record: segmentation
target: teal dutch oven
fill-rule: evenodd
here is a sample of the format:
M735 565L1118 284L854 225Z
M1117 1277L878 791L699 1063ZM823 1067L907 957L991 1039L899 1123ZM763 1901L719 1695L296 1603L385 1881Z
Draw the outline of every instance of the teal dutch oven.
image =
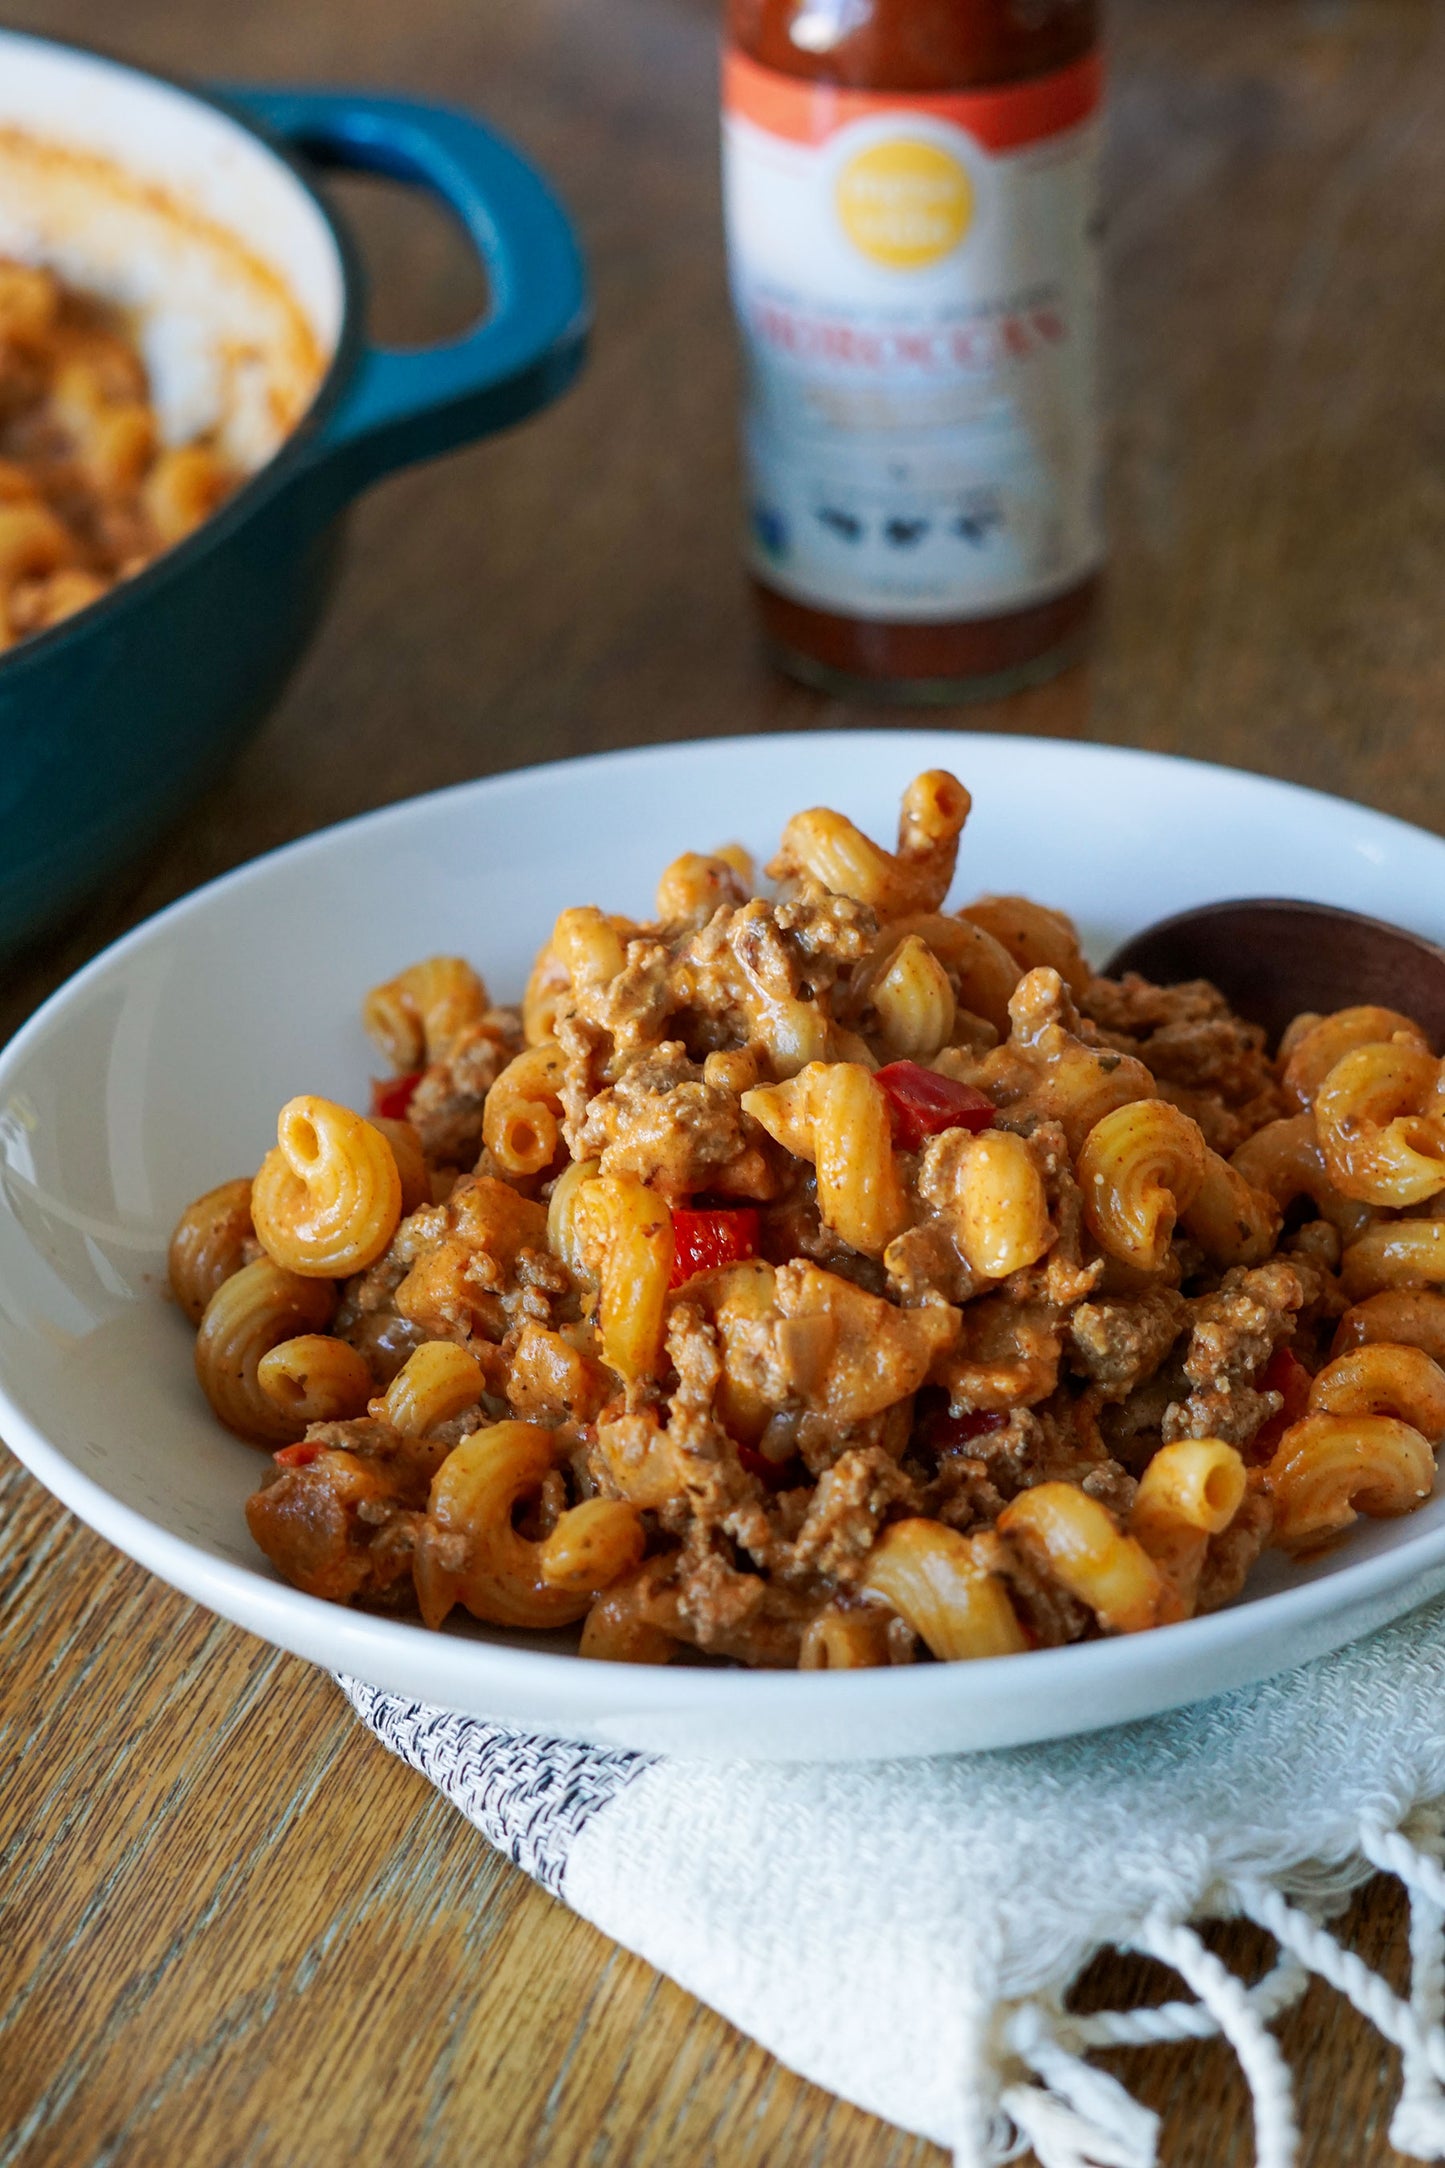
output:
M587 311L584 271L568 220L544 181L506 142L465 112L349 90L246 88L205 95L77 47L0 32L0 246L31 254L132 308L164 424L222 423L254 472L206 525L85 610L0 654L0 950L9 951L101 889L214 780L275 699L316 624L336 567L339 517L350 500L382 474L512 424L559 395L583 359ZM422 350L388 350L365 339L363 279L350 241L298 161L385 175L434 193L458 216L488 277L488 312L464 337Z

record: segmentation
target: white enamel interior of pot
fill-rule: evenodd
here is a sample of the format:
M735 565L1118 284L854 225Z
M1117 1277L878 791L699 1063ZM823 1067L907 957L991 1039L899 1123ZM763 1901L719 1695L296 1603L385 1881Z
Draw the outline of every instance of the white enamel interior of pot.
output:
M76 287L102 296L126 309L146 363L163 436L174 443L214 430L221 449L238 466L252 471L269 458L310 405L340 336L345 279L334 237L314 201L292 172L254 136L202 100L124 65L16 33L0 32L0 254L48 265Z

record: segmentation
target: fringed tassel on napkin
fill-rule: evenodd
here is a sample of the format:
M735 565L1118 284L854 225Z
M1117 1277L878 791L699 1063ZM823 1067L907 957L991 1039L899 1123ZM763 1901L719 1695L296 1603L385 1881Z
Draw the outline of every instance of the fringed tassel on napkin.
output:
M1129 1948L1167 1964L1198 1999L1078 2016L1037 1999L1014 2007L1002 2029L1003 2060L1030 2073L1003 2085L997 2100L1009 2126L982 2150L968 2137L954 2149L957 2168L990 2168L1031 2148L1043 2168L1158 2168L1158 2119L1112 2078L1083 2059L1092 2050L1224 2035L1234 2049L1252 2094L1257 2168L1297 2168L1299 2142L1290 2072L1269 2025L1303 1990L1311 1974L1330 1982L1402 2055L1402 2088L1388 2136L1395 2149L1419 2161L1445 2161L1445 1814L1435 1808L1399 1829L1369 1822L1360 1827L1361 1856L1403 1883L1410 1899L1410 1997L1406 2003L1310 1910L1264 1879L1240 1878L1224 1888L1222 1908L1251 1918L1273 1936L1281 1951L1274 1969L1252 1987L1228 1969L1186 1921L1158 1913L1132 1938Z

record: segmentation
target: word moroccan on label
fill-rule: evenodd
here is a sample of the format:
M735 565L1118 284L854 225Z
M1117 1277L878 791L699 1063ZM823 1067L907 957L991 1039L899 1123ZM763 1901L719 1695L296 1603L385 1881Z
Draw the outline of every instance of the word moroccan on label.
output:
M1068 589L1096 568L1103 551L1097 506L1095 158L1100 69L1095 55L1006 88L930 95L857 91L785 75L732 50L724 71L725 186L732 289L748 366L745 426L750 558L758 575L779 592L828 611L896 621L942 622L1018 609Z

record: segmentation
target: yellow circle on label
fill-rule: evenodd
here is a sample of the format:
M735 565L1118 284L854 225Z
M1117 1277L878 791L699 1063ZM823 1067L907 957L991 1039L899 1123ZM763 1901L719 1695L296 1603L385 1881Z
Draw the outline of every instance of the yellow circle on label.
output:
M851 158L840 172L835 190L838 216L850 240L864 255L893 269L916 269L938 262L958 246L967 232L973 216L974 191L967 171L957 159L933 143L916 138L899 138L874 144Z

